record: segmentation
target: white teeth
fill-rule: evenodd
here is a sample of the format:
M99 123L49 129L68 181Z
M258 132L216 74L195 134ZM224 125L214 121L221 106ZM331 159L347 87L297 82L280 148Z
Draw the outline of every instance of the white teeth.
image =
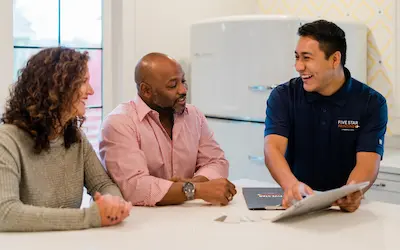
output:
M312 75L302 75L302 77L301 75L302 79L308 79L312 77Z

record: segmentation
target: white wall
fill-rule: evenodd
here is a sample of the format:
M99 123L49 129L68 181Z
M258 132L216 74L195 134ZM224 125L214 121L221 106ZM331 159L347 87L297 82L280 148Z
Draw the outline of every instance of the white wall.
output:
M1 36L0 57L0 115L2 114L6 98L8 97L9 92L8 88L12 82L13 78L13 34L12 26L13 16L13 0L0 0L0 32Z
M395 1L395 9L395 33L394 40L396 44L395 55L396 55L395 62L395 71L396 73L394 85L394 97L395 95L394 102L394 107L392 107L394 115L393 115L391 123L392 123L392 131L394 135L400 135L400 48L399 44L400 38L400 1Z
M154 51L161 51L169 54L182 60L187 60L189 55L189 29L191 24L203 19L227 15L244 14L254 14L257 6L256 1L250 0L152 0L137 0L135 16L136 18L136 51L138 58L149 52Z
M112 72L105 73L104 81L113 83L107 85L104 98L105 104L104 114L108 114L110 105L114 107L120 102L133 98L136 94L136 87L134 81L134 68L138 60L147 53L155 51L166 53L180 61L185 71L188 71L189 45L189 28L192 23L207 18L230 15L255 13L257 6L256 0L117 0L105 0L106 6L110 5L111 10L106 10L105 14L110 15L109 19L112 25L106 27L104 41L105 65L114 67Z
M134 54L135 42L134 20L135 2L134 0L103 0L103 7L103 114L106 115L121 102L127 100L129 95L125 94L131 92L125 88L130 86L132 81L131 76Z
M395 15L396 21L396 27L395 31L396 37L395 35L396 51L396 73L396 81L395 86L396 94L396 98L395 100L397 105L396 106L397 110L396 114L400 119L400 44L399 46L400 38L400 1L396 1L395 3L396 7ZM400 127L399 129L399 134L400 132Z

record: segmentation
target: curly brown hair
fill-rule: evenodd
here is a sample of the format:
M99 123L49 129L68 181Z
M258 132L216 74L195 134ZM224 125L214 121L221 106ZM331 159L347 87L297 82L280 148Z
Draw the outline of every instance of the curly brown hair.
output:
M89 56L87 52L81 52L74 49L63 47L55 47L43 49L29 59L24 67L19 70L18 74L18 78L10 92L10 96L7 102L5 112L0 120L6 124L14 124L31 135L35 142L34 148L34 152L39 153L50 148L50 141L49 137L63 132L65 148L69 148L74 143L80 141L81 138L80 129L85 119L84 117L75 117L65 121L65 115L71 113L76 100L80 98L79 93L79 89L86 79L86 74L88 67Z

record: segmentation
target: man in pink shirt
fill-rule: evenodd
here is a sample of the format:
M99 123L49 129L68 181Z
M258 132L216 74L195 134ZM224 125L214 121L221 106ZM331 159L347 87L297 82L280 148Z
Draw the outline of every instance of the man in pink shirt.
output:
M120 105L108 115L103 124L100 145L100 156L110 175L120 188L125 198L135 205L150 206L179 204L191 199L201 199L214 204L226 205L236 193L235 186L227 180L229 163L225 158L224 153L214 139L213 132L209 129L205 116L195 107L186 103L187 87L183 70L175 60L161 53L150 53L142 58L137 65L135 71L135 80L138 90L138 95L136 100Z

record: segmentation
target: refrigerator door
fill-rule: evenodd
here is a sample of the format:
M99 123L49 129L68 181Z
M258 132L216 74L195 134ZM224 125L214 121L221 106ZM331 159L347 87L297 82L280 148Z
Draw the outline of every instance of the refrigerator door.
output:
M202 110L205 114L218 117L245 118L251 120L264 121L266 101L271 91L275 86L288 80L296 75L294 68L294 50L297 39L295 35L299 24L298 19L281 16L277 18L265 16L261 18L251 17L243 19L235 18L206 22L193 25L191 31L191 102Z

